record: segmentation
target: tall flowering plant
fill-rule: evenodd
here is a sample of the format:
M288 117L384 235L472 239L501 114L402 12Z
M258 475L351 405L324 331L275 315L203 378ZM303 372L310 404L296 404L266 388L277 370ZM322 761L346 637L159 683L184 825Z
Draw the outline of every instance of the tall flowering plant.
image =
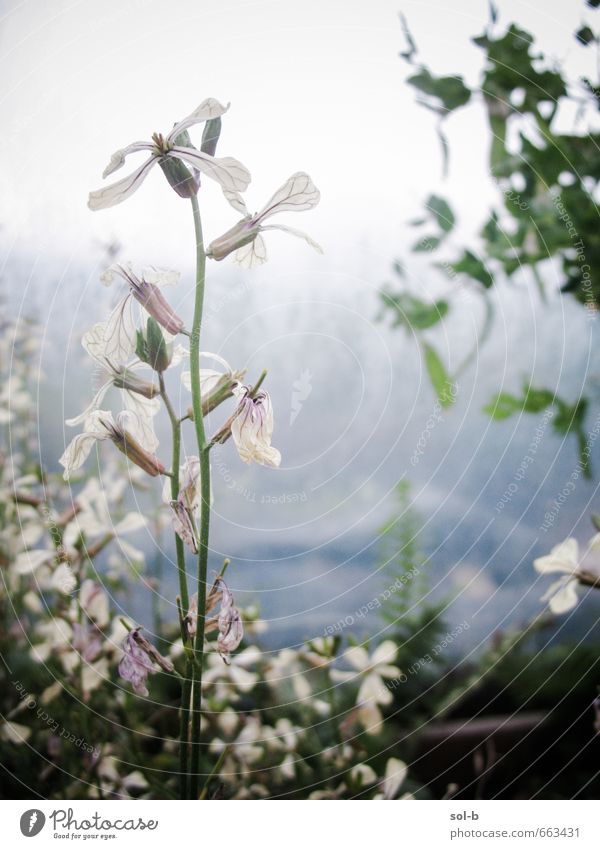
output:
M252 384L243 384L244 372L234 370L220 356L201 351L207 258L218 262L231 253L243 268L263 263L267 256L261 232L278 229L304 239L319 252L320 248L308 235L286 225L265 224L274 214L312 209L319 202L320 194L307 173L295 172L258 213L250 214L242 195L252 179L246 167L233 157L215 157L223 116L229 109L210 97L165 135L156 132L150 141L135 142L115 152L103 174L105 178L122 167L128 155L143 151L149 154L141 166L124 178L89 194L89 209L99 210L119 204L136 192L153 168L159 166L172 189L191 204L196 244L196 268L192 325L188 328L169 303L162 290L178 282L179 273L150 266L136 271L130 264L116 264L102 274L102 283L122 285L124 294L106 321L95 325L83 337L83 346L102 371L101 386L85 412L66 421L69 426L83 425L60 458L66 480L82 466L97 441L110 442L147 476L164 479L162 498L174 530L179 589L177 604L185 664L181 677L180 750L181 798L202 799L203 790L200 786L200 754L204 743L201 696L206 653L227 665L243 638L242 618L223 576L228 560L214 578L209 580L209 537L211 510L210 451L231 438L243 462L278 467L282 455L271 443L274 426L273 405L268 392L263 387L266 371ZM174 665L151 644L137 627L129 630L123 644L119 672L138 695L147 696L150 676L159 671L177 675ZM225 199L243 218L205 248L198 195L203 175L220 184ZM183 384L191 390L192 406L182 414L176 410L166 389L165 372L184 361L190 365L182 375ZM171 423L170 462L159 457L153 417L163 408ZM235 409L213 436L208 436L204 417L232 397ZM121 393L124 409L115 415L102 407L106 395L113 388ZM193 426L195 453L184 454L183 427L189 421ZM205 123L200 148L195 147L189 135L190 127ZM185 554L196 559L193 593L189 585ZM219 368L210 368L201 361L210 360Z

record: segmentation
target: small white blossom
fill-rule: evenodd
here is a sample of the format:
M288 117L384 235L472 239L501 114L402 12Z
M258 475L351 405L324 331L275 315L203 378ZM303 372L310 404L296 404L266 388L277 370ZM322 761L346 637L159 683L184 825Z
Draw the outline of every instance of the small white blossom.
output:
M378 646L370 657L366 649L361 646L351 646L343 656L355 672L332 669L331 674L333 680L343 682L359 679L360 683L357 697L358 715L367 733L376 734L382 729L383 718L378 705L389 705L393 699L391 691L386 687L384 679L395 679L401 675L401 671L393 663L397 654L397 646L390 640L386 640Z

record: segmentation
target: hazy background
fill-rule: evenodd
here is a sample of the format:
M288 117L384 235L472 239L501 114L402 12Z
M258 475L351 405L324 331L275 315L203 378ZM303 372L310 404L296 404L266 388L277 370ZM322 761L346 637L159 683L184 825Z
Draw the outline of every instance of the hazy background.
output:
M94 214L86 208L87 192L102 186L101 173L115 149L169 128L208 95L233 104L224 119L219 154L239 157L253 173L247 203L256 210L292 171L308 170L323 194L316 211L288 218L324 245L324 257L282 234L268 234L269 264L243 273L227 262L210 265L205 347L256 375L266 366L276 415L274 444L283 451L282 469L245 468L229 444L212 459L216 514L212 537L215 567L221 555L234 557L229 579L243 601L256 600L270 623L273 646L313 636L366 603L388 583L377 559L378 529L396 508L392 492L399 479L409 478L434 594L454 597L450 618L472 622L459 648L465 651L498 628L520 623L537 610L548 581L536 579L531 560L573 532L585 542L596 486L580 478L549 532L541 531L544 515L578 462L574 437L561 441L548 427L525 479L501 514L493 508L512 480L542 418L528 416L492 424L480 409L498 391L518 392L523 376L552 387L572 403L582 391L597 395L598 364L592 348L593 325L580 307L557 295L542 306L531 287L510 286L496 295L495 333L460 382L457 404L438 423L416 467L409 461L436 403L413 339L377 321L377 291L390 280L393 259L407 259L412 290L432 296L443 286L423 260L417 262L407 254L416 237L407 224L433 190L452 198L460 220L451 242L458 247L477 229L496 191L486 171L487 137L477 103L449 121L450 176L444 183L433 115L416 105L398 52L405 47L397 12L405 12L422 54L439 73L462 70L471 84L477 79L481 54L468 40L487 20L487 2L238 2L0 3L1 230L2 287L11 309L38 316L45 327L39 409L43 462L51 468L73 433L62 424L91 397L89 365L82 364L79 342L83 329L105 316L114 295L98 283L108 244L119 242L122 260L178 267L184 275L172 303L190 323L193 235L190 206L170 191L158 169L128 203ZM566 62L573 75L585 71L570 34L581 22L581 4L499 2L505 25L515 16L536 34L542 49ZM453 368L473 343L482 318L481 303L456 292L451 317L436 338L440 350ZM208 240L237 220L215 185L204 179L200 198ZM311 388L293 419L295 381ZM380 627L374 618L364 624L372 634ZM546 280L551 290L556 278L550 265ZM587 421L594 428L597 405ZM600 469L597 447L591 461Z

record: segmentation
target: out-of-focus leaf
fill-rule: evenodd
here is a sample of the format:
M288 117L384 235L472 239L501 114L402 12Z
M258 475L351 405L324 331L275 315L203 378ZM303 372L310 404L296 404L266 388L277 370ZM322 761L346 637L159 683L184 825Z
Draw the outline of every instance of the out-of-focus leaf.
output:
M583 26L575 33L575 37L578 42L584 46L588 46L588 45L596 40L596 36L592 30L589 26Z
M418 330L425 330L435 325L447 315L450 305L444 300L439 300L429 304L405 292L395 294L388 292L382 292L381 296L384 306L394 311L394 326L404 326Z
M441 197L433 194L427 200L426 205L442 230L445 232L451 231L455 223L455 217L453 212L447 201Z
M541 412L553 404L555 400L555 394L551 391L547 389L537 389L531 386L525 385L523 391L523 398L522 407L525 412L534 413Z
M443 407L450 407L454 401L453 385L445 367L439 356L433 347L427 343L423 343L423 348L426 368L432 385L440 402Z
M417 47L405 17L402 13L399 14L403 34L406 41L406 49L398 54L409 63L412 63L413 58L417 52Z
M482 410L495 420L504 420L522 409L522 401L516 397L507 393L498 393Z
M451 268L458 274L465 274L481 283L486 288L492 287L494 283L494 278L487 269L482 261L469 250L465 250L463 256L456 262L451 264Z
M439 246L442 240L441 237L433 235L424 237L415 243L412 247L412 252L427 252L436 250Z
M407 82L416 88L423 94L440 102L431 104L443 112L450 112L468 103L471 96L471 91L464 83L461 76L454 76L434 77L427 68L422 68L419 72L408 78Z

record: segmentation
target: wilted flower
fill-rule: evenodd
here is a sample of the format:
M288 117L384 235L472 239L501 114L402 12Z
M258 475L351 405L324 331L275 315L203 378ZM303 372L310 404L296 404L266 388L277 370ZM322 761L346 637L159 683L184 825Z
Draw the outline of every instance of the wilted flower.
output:
M260 232L271 230L280 230L303 239L316 250L322 254L322 248L306 234L294 228L284 225L264 225L263 222L279 212L308 210L316 206L320 199L320 193L306 172L296 172L280 187L261 210L253 215L249 214L246 204L238 192L224 191L225 195L233 207L245 217L222 236L212 241L207 250L207 256L216 260L221 260L236 250L235 262L247 268L262 264L267 260L266 247Z
M381 729L383 722L383 718L378 706L390 704L393 699L391 691L386 687L384 679L394 679L400 676L401 672L396 666L392 665L397 653L397 646L390 640L386 640L379 645L370 657L366 649L362 646L351 646L343 655L355 671L349 672L333 669L331 675L333 680L343 682L360 678L360 685L357 698L358 712L359 717L367 733L378 733Z
M85 424L85 431L75 437L67 447L59 461L65 469L63 477L68 480L73 471L81 467L89 455L95 442L107 440L111 440L122 453L151 476L164 475L165 469L160 460L143 448L139 441L142 434L138 416L130 411L122 411L114 418L110 411L98 410L89 417Z
M143 696L148 696L148 691L146 685L148 674L157 672L159 668L166 672L173 672L174 668L171 662L160 654L141 634L141 628L138 627L127 634L123 643L123 655L119 663L118 670L120 676L131 683L135 692Z
M109 286L118 277L124 280L129 288L129 294L120 303L113 314L125 313L130 297L135 298L150 316L154 318L168 333L175 335L182 331L185 323L174 311L162 294L160 287L175 285L179 279L179 272L168 269L161 269L150 266L143 269L141 276L135 274L130 263L122 264L117 262L103 272L100 279L104 285ZM135 340L131 340L132 345L135 351Z
M536 571L542 574L561 572L565 574L551 585L541 600L549 602L550 610L557 615L567 612L575 607L578 601L577 588L579 581L577 573L579 566L579 549L577 541L573 538L569 538L553 548L549 554L535 560L533 565Z
M243 625L239 610L234 606L232 594L221 576L217 577L206 598L205 617L220 605L218 616L205 619L205 635L218 629L217 648L225 663L230 663L230 655L240 644L243 638ZM198 603L197 594L194 594L190 600L190 604L187 616L187 623L188 633L192 636L196 635L198 612L197 607Z
M213 442L224 442L230 434L233 438L240 457L246 463L256 462L260 464L276 467L280 465L281 455L277 449L271 446L271 440L274 426L272 404L269 394L265 391L260 391L253 395L248 387L240 386L234 390L234 394L240 398L238 405L232 416L213 438Z
M248 170L237 160L231 157L217 158L192 146L187 131L191 126L222 116L228 109L212 98L208 98L191 114L176 124L166 136L155 133L150 142L135 142L115 152L103 174L104 178L120 168L129 154L141 151L150 151L150 157L136 170L126 177L104 188L90 193L88 204L91 210L107 208L122 202L135 192L156 164L160 164L170 183L180 196L188 198L194 195L199 187L199 171L216 181L226 190L236 192L245 191L251 179Z
M94 661L98 656L102 649L102 642L101 635L97 628L75 623L73 626L73 637L72 648L80 654L84 661L89 662Z
M172 522L174 531L190 548L194 554L198 552L196 519L198 518L201 497L200 488L200 462L198 456L189 456L180 468L179 483L179 493L176 499L171 499L170 480L165 481L163 492L163 501L171 506L173 513Z

